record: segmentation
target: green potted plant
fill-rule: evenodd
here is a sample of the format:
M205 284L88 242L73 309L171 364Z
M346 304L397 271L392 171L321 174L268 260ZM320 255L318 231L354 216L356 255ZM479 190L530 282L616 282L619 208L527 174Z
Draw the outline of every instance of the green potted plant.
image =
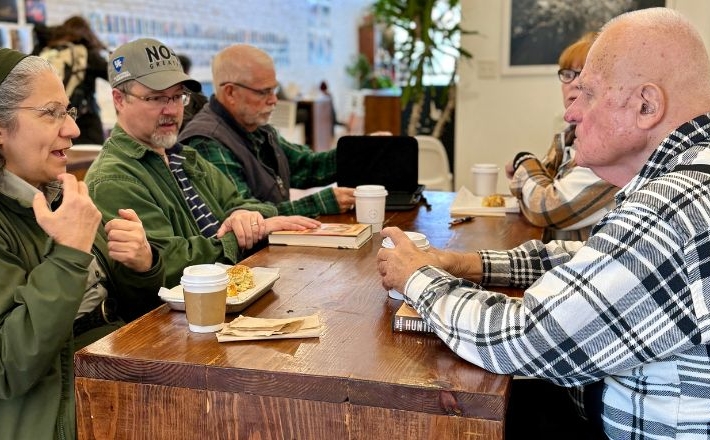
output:
M346 67L346 72L356 80L360 89L382 89L394 87L394 84L391 78L385 75L377 75L364 54L359 54L358 56L352 64Z
M373 6L373 13L377 21L389 27L402 29L407 37L402 41L395 42L395 49L399 56L403 109L411 104L411 114L407 129L407 135L418 135L418 124L424 104L426 92L431 85L425 83L425 75L437 72L437 58L441 56L452 56L458 61L462 57L468 59L472 58L471 53L462 48L459 42L461 35L478 33L461 29L459 20L455 15L446 13L452 8L460 7L460 0L376 0ZM455 107L456 68L445 89L446 103L432 133L436 137L440 137L445 124L449 121Z

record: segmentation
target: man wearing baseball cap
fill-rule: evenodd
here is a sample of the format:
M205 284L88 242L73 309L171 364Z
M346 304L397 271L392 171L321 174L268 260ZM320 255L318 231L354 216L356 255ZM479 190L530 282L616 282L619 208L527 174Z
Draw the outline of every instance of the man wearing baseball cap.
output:
M275 206L252 199L243 199L225 175L190 147L179 144L177 138L185 105L190 101L190 93L200 91L200 84L185 74L175 52L158 40L145 38L127 43L117 48L109 58L108 75L117 116L117 122L98 157L87 172L86 179L90 194L105 219L114 218L119 207L131 206L141 219L148 239L162 247L166 262L166 282L168 286L178 285L184 266L218 262L233 264L242 259L271 232L277 230L298 230L320 226L320 222L301 216L278 216Z

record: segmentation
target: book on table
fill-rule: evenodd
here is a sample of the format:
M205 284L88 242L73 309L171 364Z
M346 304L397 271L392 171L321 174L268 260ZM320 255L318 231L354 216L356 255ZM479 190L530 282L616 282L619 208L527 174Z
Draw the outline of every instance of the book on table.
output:
M306 246L339 248L358 249L371 238L372 234L371 225L357 223L353 224L335 223L324 223L318 228L309 229L298 231L276 231L269 234L268 238L269 244L276 245Z
M396 312L393 318L393 331L398 332L403 332L434 333L432 328L426 323L414 308L404 303L403 303Z

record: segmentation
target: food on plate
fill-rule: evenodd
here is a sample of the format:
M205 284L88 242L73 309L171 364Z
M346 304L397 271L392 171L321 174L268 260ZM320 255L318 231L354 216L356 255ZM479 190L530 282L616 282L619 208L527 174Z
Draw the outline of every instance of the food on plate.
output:
M229 278L229 283L227 287L227 297L237 296L241 292L245 291L255 286L252 269L244 265L237 264L227 269L226 271Z
M491 195L485 196L482 201L482 207L505 207L505 200L502 194L492 194Z

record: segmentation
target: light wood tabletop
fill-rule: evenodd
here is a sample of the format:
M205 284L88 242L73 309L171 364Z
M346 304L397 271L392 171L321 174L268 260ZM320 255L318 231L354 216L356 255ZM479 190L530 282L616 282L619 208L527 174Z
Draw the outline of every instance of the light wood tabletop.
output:
M271 290L244 311L245 315L272 318L303 316L318 312L326 327L320 338L218 343L214 335L190 333L184 313L162 306L75 354L78 432L80 439L128 438L139 439L169 438L173 440L201 438L250 439L501 439L511 377L490 373L459 358L433 335L392 332L392 316L401 302L388 298L376 270L376 255L382 240L377 234L359 250L277 246L266 247L242 262L248 266L280 268L280 277ZM512 247L527 239L541 237L541 229L529 225L518 213L500 217L480 217L449 229L449 209L454 193L424 192L432 208L422 206L410 211L386 212L386 224L426 233L433 246L462 250ZM321 221L355 223L354 213L321 217Z

